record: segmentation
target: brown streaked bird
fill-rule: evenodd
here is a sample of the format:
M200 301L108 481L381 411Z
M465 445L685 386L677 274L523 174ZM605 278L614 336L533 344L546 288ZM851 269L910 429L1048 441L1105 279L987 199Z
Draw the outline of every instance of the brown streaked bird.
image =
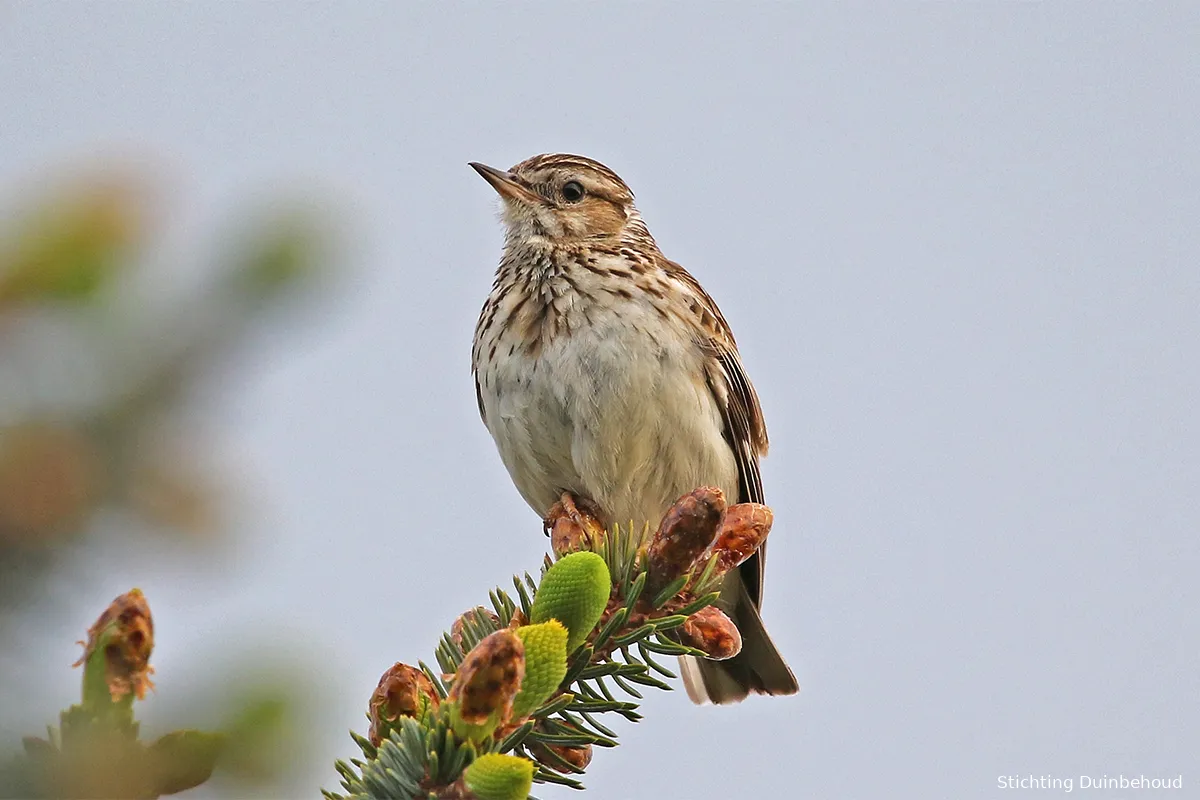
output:
M472 357L479 411L520 494L543 518L564 493L597 506L611 521L648 520L653 528L677 498L701 485L719 486L731 502L764 501L757 458L767 452L767 434L757 395L744 371L732 333L714 301L684 268L664 257L634 205L632 191L611 169L587 157L548 153L530 158L505 171L477 163L470 164L502 196L505 245L496 277L475 331ZM761 599L765 548L726 577L719 604L738 625L744 643L739 655L723 662L681 658L684 683L693 702L735 703L752 692L775 695L796 693L796 680L768 636L758 611Z

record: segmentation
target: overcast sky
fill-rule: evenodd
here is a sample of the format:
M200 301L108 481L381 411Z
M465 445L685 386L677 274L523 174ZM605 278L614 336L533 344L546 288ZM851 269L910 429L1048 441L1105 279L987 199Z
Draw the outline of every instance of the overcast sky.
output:
M263 336L224 376L224 393L208 402L208 423L255 499L240 546L224 555L190 561L112 556L111 580L77 586L38 658L65 669L4 739L51 719L76 689L72 643L110 597L134 584L147 591L158 625L159 688L143 715L205 673L196 656L234 636L254 636L327 665L317 751L296 769L298 791L336 786L332 760L356 754L348 738L381 671L396 660L429 659L439 631L513 572L536 567L545 546L538 521L513 488L476 411L468 363L472 330L501 250L495 193L465 165L471 159L505 167L536 153L567 150L601 159L628 181L660 246L702 280L730 321L764 406L773 448L763 467L767 498L776 512L763 616L803 687L799 696L698 709L680 692L648 696L644 723L620 727L622 747L596 755L586 780L592 797L997 797L999 776L1176 775L1200 783L1200 630L1197 623L1200 513L1200 7L1190 4L760 5L443 5L412 12L393 4L68 4L0 4L0 192L66 165L120 153L162 173L172 245L185 253L255 202L301 192L326 199L349 229L344 276L315 314Z

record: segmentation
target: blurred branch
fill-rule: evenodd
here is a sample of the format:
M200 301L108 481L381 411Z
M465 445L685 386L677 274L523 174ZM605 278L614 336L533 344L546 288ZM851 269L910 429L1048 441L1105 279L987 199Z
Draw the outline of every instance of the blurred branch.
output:
M315 220L300 214L255 226L223 263L205 271L208 281L188 297L129 305L131 281L144 271L149 203L134 181L118 174L68 188L30 210L17 213L0 238L0 615L63 557L63 545L86 537L98 510L118 510L148 524L146 528L205 533L214 529L217 504L211 478L198 469L200 445L188 432L185 409L213 362L240 346L264 313L318 274L324 251Z
M112 174L53 190L45 201L7 215L0 232L0 647L9 652L10 623L45 613L53 572L99 534L98 515L112 516L145 533L212 533L218 526L217 471L203 469L208 448L189 418L189 406L202 391L215 363L245 345L256 324L321 273L326 254L317 220L307 213L261 218L230 242L226 255L201 271L202 281L185 297L150 291L149 228L153 209L142 186L125 174ZM152 798L185 790L206 781L218 763L240 786L276 782L302 750L305 731L294 724L295 697L282 680L253 689L246 673L222 674L217 705L226 709L229 721L219 734L181 729L150 742L141 742L133 705L151 688L149 660L155 633L146 598L136 589L119 597L88 631L80 702L63 712L46 738L25 737L23 754L0 760L0 798Z

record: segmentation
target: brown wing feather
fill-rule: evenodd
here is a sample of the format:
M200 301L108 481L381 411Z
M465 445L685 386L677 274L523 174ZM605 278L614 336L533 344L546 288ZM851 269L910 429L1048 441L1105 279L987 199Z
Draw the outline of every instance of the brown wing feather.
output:
M716 304L695 279L680 265L668 261L666 269L669 275L685 284L698 301L698 322L705 338L702 343L715 356L716 368L707 376L710 389L719 402L725 427L724 436L734 453L739 473L739 502L765 503L758 458L767 453L769 443L762 411L757 394L745 373L732 332ZM761 603L763 570L765 565L765 544L756 554L739 568L749 596L757 607Z
M479 381L478 374L476 373L473 375L478 408L481 419L486 427L487 423L486 414Z
M739 473L739 502L765 503L758 458L766 450L765 429L761 438L755 436L755 427L763 428L762 416L756 395L743 370L736 350L727 350L714 342L719 369L718 380L723 381L725 391L714 391L717 397L723 399L722 412L725 424L724 435L734 453ZM766 546L765 542L754 555L738 568L748 593L757 608L761 603Z

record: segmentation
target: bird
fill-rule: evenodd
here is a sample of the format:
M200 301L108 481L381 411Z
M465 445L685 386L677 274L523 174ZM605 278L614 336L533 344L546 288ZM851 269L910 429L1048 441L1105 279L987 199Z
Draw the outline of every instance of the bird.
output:
M657 523L680 496L700 486L715 486L737 502L764 502L758 459L768 451L768 437L758 396L745 372L732 332L716 303L689 272L663 255L634 203L633 191L612 169L589 157L559 153L533 156L504 171L475 161L468 164L501 196L504 249L473 337L472 366L479 412L520 495L543 518L564 495L598 509L610 520ZM725 577L717 604L735 621L744 642L740 654L722 662L683 656L680 670L689 698L697 704L738 702L750 694L785 695L797 692L797 680L770 638L760 617L765 547Z

